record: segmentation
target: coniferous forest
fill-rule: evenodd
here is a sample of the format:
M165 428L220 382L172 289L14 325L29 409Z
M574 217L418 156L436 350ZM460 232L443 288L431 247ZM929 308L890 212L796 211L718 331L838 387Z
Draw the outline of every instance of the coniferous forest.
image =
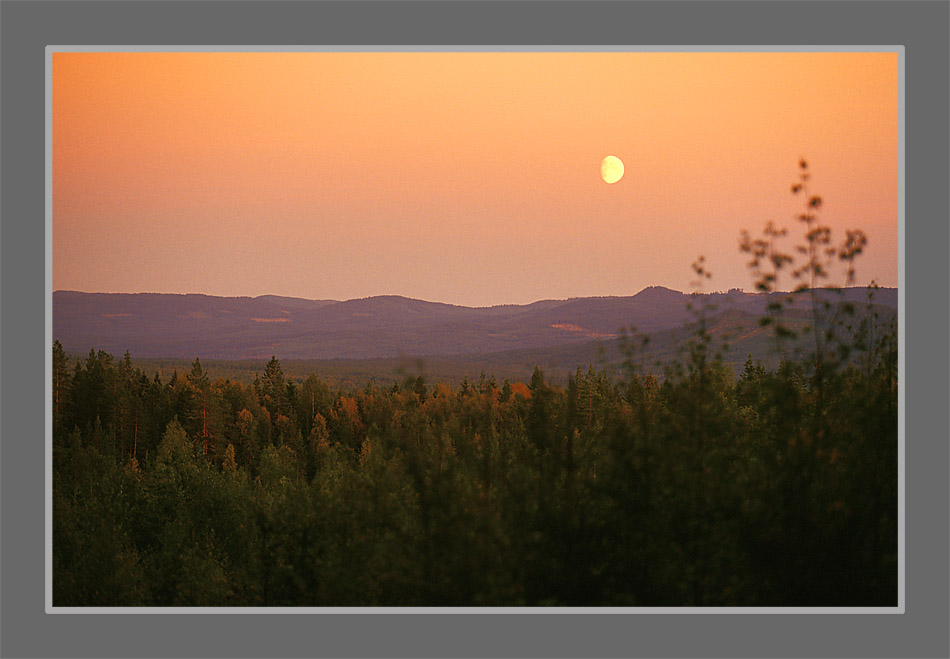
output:
M285 377L277 357L266 363L252 384L211 377L196 358L190 372L164 378L138 369L131 360L91 349L86 359L70 359L57 342L53 347L53 606L896 606L898 583L898 397L896 328L817 292L832 265L844 266L849 284L865 240L854 231L837 247L816 219L821 198L804 196L805 240L796 258L776 249L781 233L770 225L760 238L742 237L758 291L775 292L779 273L789 273L813 302L806 353L784 352L790 339L780 303L760 321L774 330L775 351L785 355L776 369L750 358L738 376L724 366L699 308L695 332L676 362L655 373L637 362L637 340L632 340L625 375L611 378L584 364L562 387L549 384L539 368L528 382L497 381L490 374L472 382L436 383L414 375L387 387L336 390L314 375L299 381ZM700 260L693 267L700 281L708 276Z

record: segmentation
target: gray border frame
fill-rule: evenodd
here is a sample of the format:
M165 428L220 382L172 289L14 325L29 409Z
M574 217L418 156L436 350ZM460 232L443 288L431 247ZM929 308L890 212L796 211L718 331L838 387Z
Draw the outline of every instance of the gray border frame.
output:
M945 624L948 617L947 399L948 329L947 261L948 227L948 37L950 6L944 2L493 2L320 2L3 2L0 55L3 195L0 267L2 390L0 485L2 609L2 656L549 656L950 656ZM44 538L43 443L46 345L43 332L46 282L44 263L44 48L51 44L205 44L448 45L693 44L697 45L826 44L894 44L906 47L906 274L901 289L906 292L906 436L907 613L899 616L834 615L756 616L494 615L468 616L185 616L50 616L43 614Z
M46 613L225 614L398 613L505 614L595 614L638 613L693 614L749 613L760 614L805 614L904 613L905 578L904 495L904 440L905 404L903 387L898 391L898 597L894 605L886 607L526 607L440 607L424 608L402 607L272 607L174 607L54 607L52 591L52 381L46 380L46 455L45 475L46 483L46 576L45 581ZM52 54L84 52L109 53L145 52L149 53L216 52L265 53L280 52L299 53L322 52L512 52L660 52L683 53L737 52L752 53L789 52L895 53L899 57L896 85L898 97L898 224L899 246L904 245L904 92L904 47L812 46L719 46L604 46L536 47L434 46L430 47L332 46L71 46L51 45L46 47L46 208L45 227L46 249L46 373L52 371L52 243L53 239L52 194L52 77ZM899 288L898 381L904 382L904 288ZM903 283L905 256L902 248L898 252L898 280Z

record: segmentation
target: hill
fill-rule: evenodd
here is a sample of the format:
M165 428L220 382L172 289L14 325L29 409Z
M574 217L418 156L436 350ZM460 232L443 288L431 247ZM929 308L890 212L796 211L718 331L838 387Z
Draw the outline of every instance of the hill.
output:
M733 351L761 343L755 320L763 313L769 296L735 290L694 296L656 286L627 297L593 297L538 301L531 304L469 307L423 301L397 296L383 296L341 301L265 296L252 298L147 293L119 294L60 291L53 292L53 335L69 353L85 353L92 347L119 355L128 350L137 358L256 360L276 355L282 360L339 360L396 359L407 356L521 362L542 357L554 364L587 363L591 354L619 355L619 338L626 328L654 336L650 350L659 354L663 345L675 345L678 334L669 332L690 323L699 307L720 318L717 332L741 337ZM879 289L874 303L894 311L897 307L897 289ZM866 299L866 290L855 288L844 291L844 299L860 302ZM789 312L807 309L807 296L802 296Z

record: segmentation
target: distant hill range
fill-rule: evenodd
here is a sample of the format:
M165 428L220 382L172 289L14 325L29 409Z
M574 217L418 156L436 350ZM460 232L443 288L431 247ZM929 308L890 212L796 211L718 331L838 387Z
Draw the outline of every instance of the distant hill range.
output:
M57 291L53 293L53 335L69 353L83 353L94 347L120 356L127 350L137 358L157 357L238 360L270 358L319 360L391 358L409 356L473 356L493 354L586 355L594 345L614 345L623 329L651 335L683 327L696 319L696 309L704 308L716 328L731 327L739 338L755 333L758 318L765 313L768 296L737 290L692 296L662 287L650 287L630 297L590 297L478 308L428 302L396 296L381 296L343 301L315 300L274 296L246 297L219 297L196 294L112 294ZM875 292L874 304L880 308L897 310L898 289L881 288ZM860 304L867 301L867 288L848 288L843 299ZM809 307L809 296L800 293L794 306L803 315Z

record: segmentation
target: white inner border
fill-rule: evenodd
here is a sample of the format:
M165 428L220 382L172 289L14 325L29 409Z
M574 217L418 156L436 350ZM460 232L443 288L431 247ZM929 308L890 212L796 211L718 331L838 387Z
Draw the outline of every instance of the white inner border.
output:
M45 363L47 375L45 386L45 612L49 614L114 614L118 613L223 614L474 614L827 614L904 614L905 607L905 254L905 46L644 46L507 46L503 47L423 46L388 47L372 46L325 47L317 46L88 46L63 45L45 47L46 126L45 203ZM483 52L880 52L896 52L898 56L898 480L898 605L894 607L530 607L69 607L54 607L52 601L52 217L52 55L56 52Z

